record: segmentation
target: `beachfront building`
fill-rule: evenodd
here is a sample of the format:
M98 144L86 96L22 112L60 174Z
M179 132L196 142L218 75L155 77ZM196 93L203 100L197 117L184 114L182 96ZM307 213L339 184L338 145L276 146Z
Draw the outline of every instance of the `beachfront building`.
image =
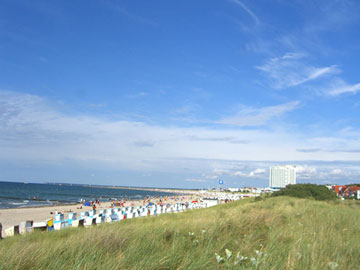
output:
M296 184L296 166L290 165L282 165L278 166L271 166L270 168L269 181L269 187L272 188L285 188L287 185L292 184Z

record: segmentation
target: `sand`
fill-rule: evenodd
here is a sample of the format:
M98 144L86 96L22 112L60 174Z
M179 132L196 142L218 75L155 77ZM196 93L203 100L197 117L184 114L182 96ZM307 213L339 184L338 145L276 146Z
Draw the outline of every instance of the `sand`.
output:
M83 206L80 203L75 205L50 206L42 207L16 208L8 209L0 209L0 223L2 223L3 231L8 228L15 225L19 225L21 221L31 220L35 222L42 222L46 220L54 217L54 212L57 211L61 212L65 214L65 220L67 217L67 212L77 212L79 217L80 212L92 210L92 207L88 206ZM171 196L170 195L164 203L174 204L177 202L187 202L191 201L195 199L201 199L200 197L194 194L192 195L184 195L186 194L175 197ZM143 200L127 201L125 206L135 205L133 206L143 205ZM111 202L104 202L97 206L97 210L111 208ZM154 198L150 201L156 204L159 200L159 198ZM81 207L82 206L82 209L78 209Z

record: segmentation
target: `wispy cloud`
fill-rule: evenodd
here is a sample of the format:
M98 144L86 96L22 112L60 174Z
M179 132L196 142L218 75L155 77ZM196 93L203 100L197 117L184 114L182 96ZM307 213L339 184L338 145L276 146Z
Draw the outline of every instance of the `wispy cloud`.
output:
M300 165L296 166L296 168L297 178L303 180L310 180L317 177L318 171L316 167L314 166L310 166L306 164L302 165Z
M234 116L224 118L217 123L230 125L243 126L259 126L263 125L273 118L281 116L287 112L292 111L298 107L300 103L299 101L295 101L273 106L269 106L260 108L244 107Z
M250 10L244 3L238 0L228 0L233 3L234 3L240 7L246 12L249 14L256 24L260 24L260 20L259 19L255 14L255 13Z
M221 142L228 142L234 144L247 144L251 142L250 140L241 140L235 137L204 137L194 136L190 136L189 138L190 140L199 141L204 141Z
M148 141L145 140L141 141L135 141L134 144L135 146L140 147L153 147L155 144L156 143L152 141Z
M264 177L264 175L267 171L266 169L262 168L257 168L248 172L240 171L235 171L233 174L233 176L240 177L260 178Z
M298 152L309 153L313 153L321 151L323 151L319 148L308 148L304 149L297 149Z
M320 152L324 152L341 153L360 153L360 149L325 149L316 148L312 149L297 149L298 152L311 153Z
M142 16L130 11L124 7L119 5L114 1L110 0L108 1L104 1L110 9L111 9L132 21L137 23L144 24L152 26L156 26L158 24L157 23L150 19L146 17Z
M338 78L332 82L332 86L330 86L330 89L326 89L325 91L328 95L332 96L336 96L348 93L349 94L355 94L360 91L360 83L354 84L348 84L344 81L343 80Z
M319 0L315 1L311 1L312 4L315 3L317 7L316 12L316 16L312 16L307 22L304 29L305 32L316 33L326 31L330 31L343 30L343 27L357 20L358 20L358 5L357 1L352 1L344 0L346 1L328 0ZM313 15L313 5L309 5L308 1L301 1L301 4L304 5L304 9L312 13L308 15Z
M184 180L187 182L194 182L203 183L208 182L204 179L196 178L188 178Z
M140 92L129 94L126 96L129 98L134 98L132 99L141 98L148 96L149 94L148 92L140 91Z
M265 73L270 79L270 83L273 88L279 89L283 89L291 87L298 86L307 82L315 80L326 75L335 74L340 73L340 69L335 65L324 67L316 67L309 65L302 61L305 57L305 54L299 53L288 53L280 57L272 58L266 61L264 65L255 67Z

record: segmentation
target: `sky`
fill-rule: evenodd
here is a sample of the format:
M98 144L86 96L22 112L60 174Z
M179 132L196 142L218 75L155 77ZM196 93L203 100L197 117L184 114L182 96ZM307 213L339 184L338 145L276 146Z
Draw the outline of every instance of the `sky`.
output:
M343 184L360 182L360 2L356 0L187 0L178 1L158 0L95 0L91 1L1 0L0 5L0 181L53 182L155 187L214 188L222 178L225 187L268 186L269 166L287 164L297 165L297 182L323 184L334 183Z

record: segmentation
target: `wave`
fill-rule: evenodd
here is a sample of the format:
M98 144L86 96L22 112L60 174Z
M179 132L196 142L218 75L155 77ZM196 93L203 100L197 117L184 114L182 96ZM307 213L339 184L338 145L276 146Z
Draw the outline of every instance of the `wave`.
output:
M22 202L10 202L7 204L16 205L23 205L27 203Z

